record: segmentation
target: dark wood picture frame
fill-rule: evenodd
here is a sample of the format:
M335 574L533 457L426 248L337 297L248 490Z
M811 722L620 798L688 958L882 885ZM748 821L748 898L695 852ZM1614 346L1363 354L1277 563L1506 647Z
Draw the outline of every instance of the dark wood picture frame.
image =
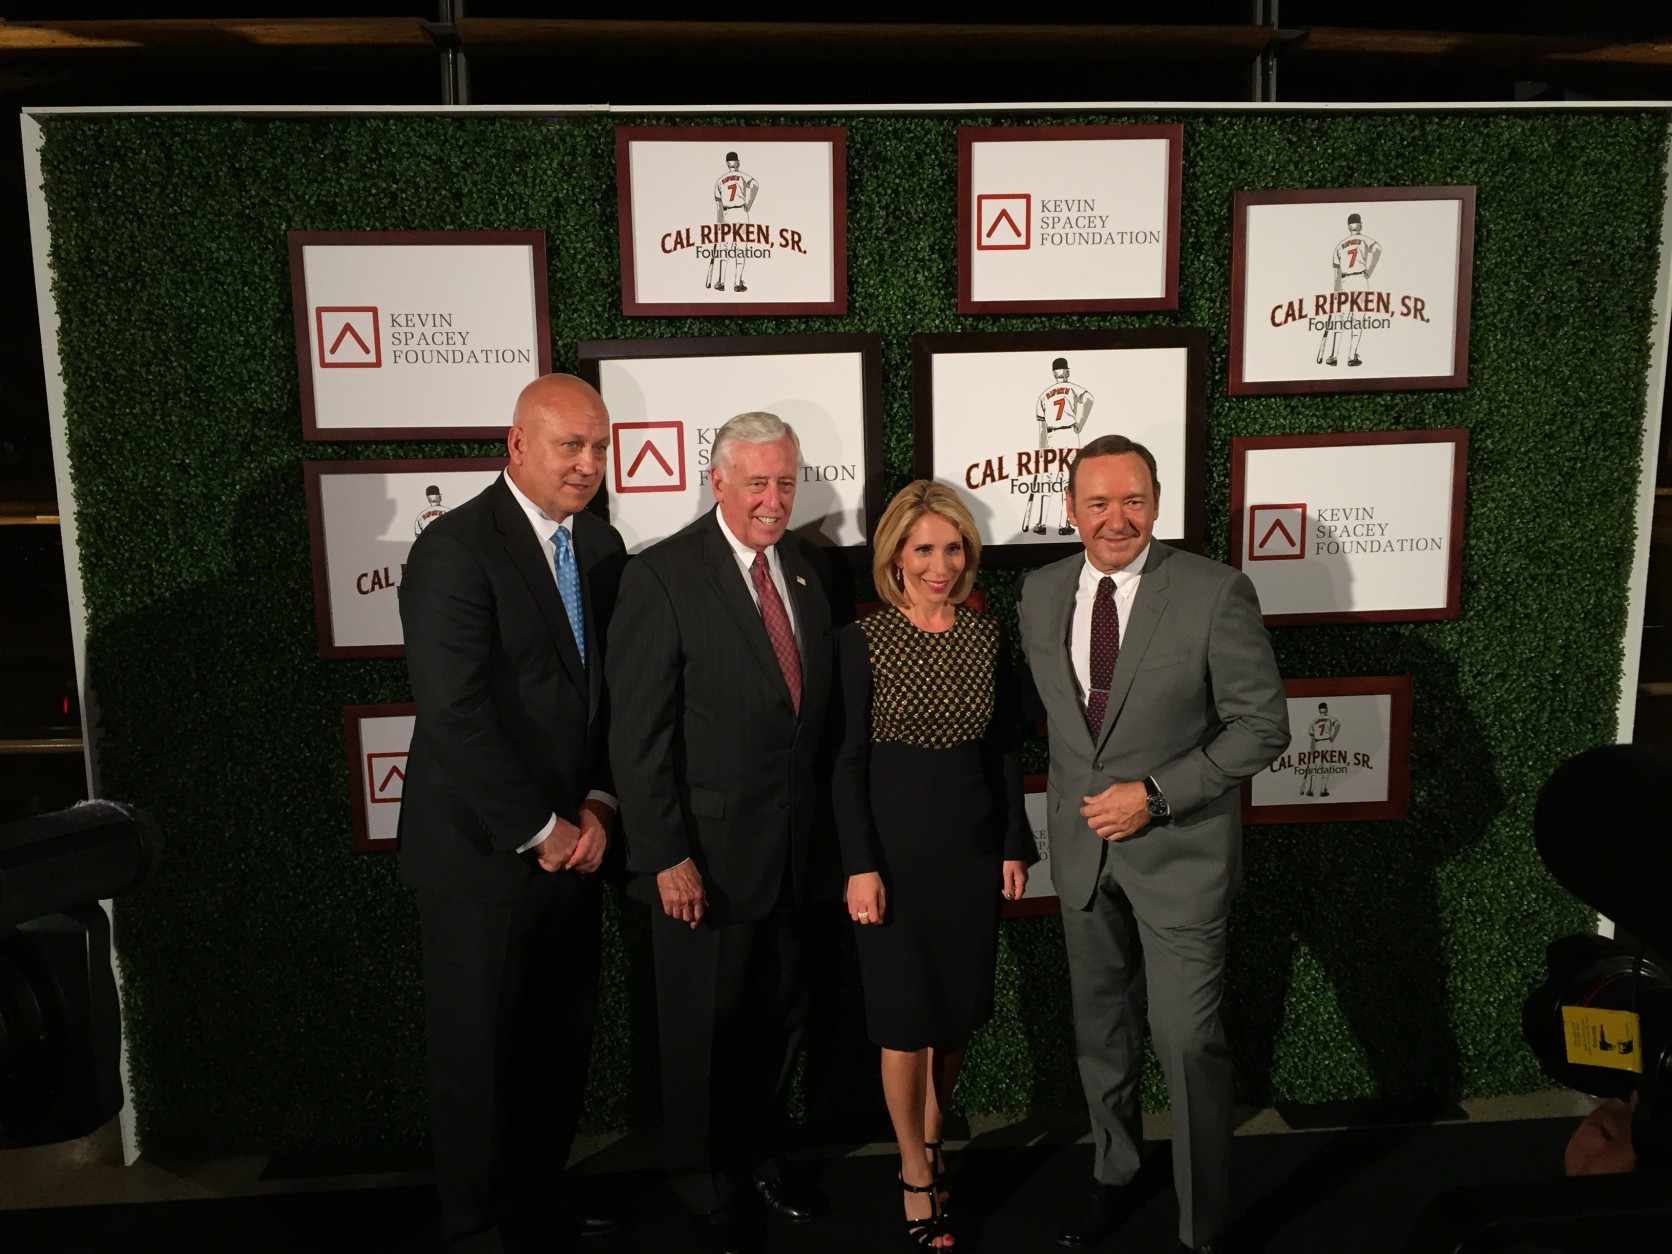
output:
M358 427L319 427L317 419L310 347L314 322L307 293L303 256L306 247L337 245L368 246L530 246L536 326L537 374L543 375L552 371L552 349L545 232L538 230L506 231L292 231L287 234L303 436L306 441L366 441L484 439L501 437L510 424L510 411L491 424L458 424L442 426Z
M388 838L372 839L369 833L369 819L362 778L364 756L360 723L365 718L415 716L415 704L407 703L360 704L343 707L344 740L348 770L353 848L355 852L370 854L396 852L397 842Z
M328 553L321 481L324 477L340 475L406 474L423 475L448 472L502 470L507 462L502 458L453 458L305 461L302 466L309 537L311 575L315 609L315 621L319 657L330 659L405 656L404 643L373 645L336 645L334 639Z
M864 445L862 463L865 480L863 492L867 537L874 528L886 501L886 478L884 466L882 336L867 332L832 332L828 333L591 341L577 344L577 374L601 392L600 363L606 360L676 359L727 356L763 356L805 354L858 355L862 362L862 378ZM588 507L601 516L610 519L608 478ZM859 549L861 544L841 548Z
M934 427L933 358L944 354L1185 348L1188 354L1185 406L1185 472L1181 486L1163 482L1163 490L1184 492L1184 535L1156 537L1185 550L1200 553L1206 540L1206 389L1208 334L1202 327L1150 328L1052 332L967 332L920 334L912 336L912 372L914 431L914 474L921 479L934 476ZM982 561L993 566L1042 565L1080 549L1077 537L1058 543L983 543Z
M958 269L957 311L961 314L1170 311L1178 309L1182 179L1183 123L1037 126L959 127L957 190ZM978 143L1070 141L1147 140L1163 139L1169 142L1164 291L1160 296L1090 299L975 300L972 296L973 259L972 234L972 146Z
M848 299L846 185L846 127L836 126L616 126L615 137L622 313L630 317L662 316L737 317L792 315L846 315ZM747 144L776 143L826 143L830 145L832 208L832 298L827 301L784 302L734 301L725 304L640 301L637 296L630 145L635 141Z
M1299 699L1344 696L1387 695L1392 698L1388 736L1389 783L1387 801L1330 804L1253 806L1251 782L1242 781L1242 822L1246 825L1321 823L1401 819L1409 814L1413 700L1413 681L1410 675L1285 679L1285 697Z
M1243 521L1245 499L1246 455L1251 451L1276 448L1310 448L1437 443L1453 443L1454 449L1447 561L1446 603L1442 606L1411 609L1357 610L1264 614L1266 625L1296 625L1351 622L1413 622L1454 620L1461 615L1461 564L1465 515L1469 430L1461 427L1444 429L1278 436L1237 436L1232 438L1230 474L1230 564L1243 570L1247 554L1247 538Z
M1262 190L1239 190L1233 193L1232 245L1229 316L1228 393L1232 396L1252 396L1461 389L1467 386L1476 200L1475 185L1433 185L1401 187ZM1243 375L1247 248L1247 211L1251 206L1281 204L1358 204L1456 199L1460 204L1458 255L1455 270L1455 325L1452 372L1446 375L1395 377L1360 376L1326 379L1247 381Z

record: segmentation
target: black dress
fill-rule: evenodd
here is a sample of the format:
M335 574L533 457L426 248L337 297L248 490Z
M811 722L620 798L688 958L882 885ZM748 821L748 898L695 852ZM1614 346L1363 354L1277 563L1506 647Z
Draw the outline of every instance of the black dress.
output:
M1004 859L1032 862L1038 857L1023 809L1016 707L999 629L992 619L959 606L952 628L936 634L916 628L901 611L888 606L839 632L840 682L846 722L835 778L835 810L846 875L879 871L885 888L885 923L855 926L870 1038L881 1047L898 1050L957 1049L991 1016Z

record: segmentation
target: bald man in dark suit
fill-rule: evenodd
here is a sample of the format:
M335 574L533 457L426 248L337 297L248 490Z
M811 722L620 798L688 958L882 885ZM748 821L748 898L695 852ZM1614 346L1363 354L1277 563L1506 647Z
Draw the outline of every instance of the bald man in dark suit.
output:
M603 654L626 550L618 533L585 509L601 482L609 443L608 415L596 391L573 376L547 375L526 387L516 404L505 474L475 498L433 519L414 543L398 592L416 717L400 811L400 877L417 891L422 933L431 1137L448 1248L458 1254L511 1254L552 1249L566 1229L587 1235L619 1226L567 1194L561 1183L579 1114L590 1054L598 971L600 896L594 876L605 853L616 809L608 763Z

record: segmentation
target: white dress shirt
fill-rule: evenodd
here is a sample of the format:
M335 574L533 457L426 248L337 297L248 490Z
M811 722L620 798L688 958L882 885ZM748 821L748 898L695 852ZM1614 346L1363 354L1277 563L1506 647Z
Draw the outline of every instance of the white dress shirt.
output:
M1083 706L1090 688L1090 659L1093 607L1098 586L1105 573L1097 569L1087 557L1083 564L1077 586L1070 638L1071 659ZM1121 642L1125 641L1130 615L1148 553L1148 544L1124 569L1112 573Z
M573 548L573 516L565 516L561 521L554 519L520 490L507 472L502 472L503 480L528 520L556 584L556 554L553 538L559 527L569 532L571 548ZM554 812L535 836L517 849L519 853L539 846L554 830L557 817ZM593 790L587 794L587 800L601 800L613 810L618 809L617 798L605 792Z
M752 570L757 551L742 543L733 533L716 506L716 521L720 531L732 549L744 577L751 599L759 610L759 596L755 588ZM789 595L776 544L764 550L769 575L784 607L799 648L799 640L793 599Z

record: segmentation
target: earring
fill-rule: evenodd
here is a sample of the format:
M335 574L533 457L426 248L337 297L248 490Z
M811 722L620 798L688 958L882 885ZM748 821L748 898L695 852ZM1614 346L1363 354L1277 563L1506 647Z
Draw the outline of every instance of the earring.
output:
M894 581L897 587L903 587L903 574L901 568L897 566L893 568Z

